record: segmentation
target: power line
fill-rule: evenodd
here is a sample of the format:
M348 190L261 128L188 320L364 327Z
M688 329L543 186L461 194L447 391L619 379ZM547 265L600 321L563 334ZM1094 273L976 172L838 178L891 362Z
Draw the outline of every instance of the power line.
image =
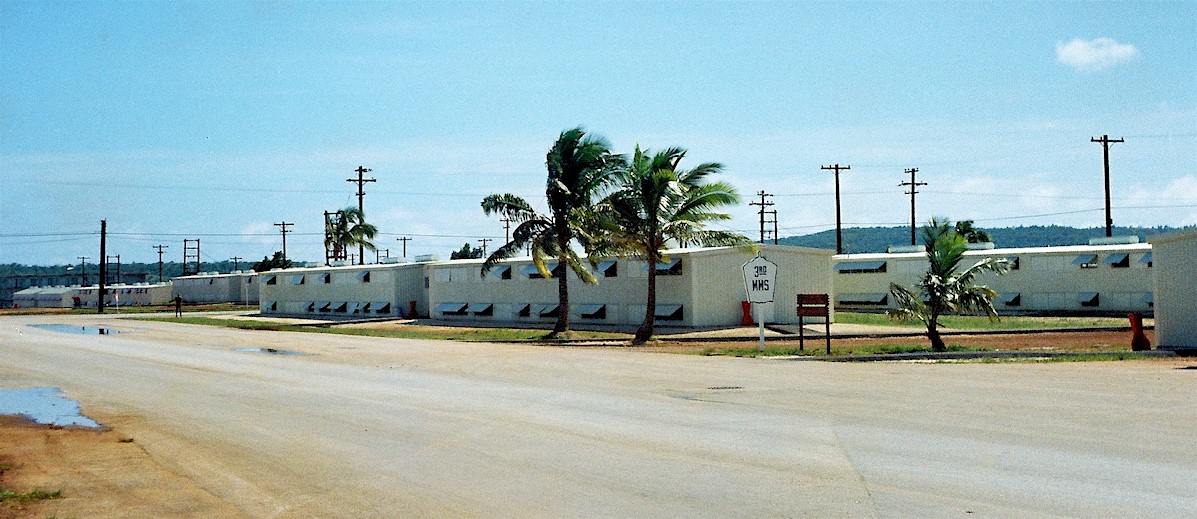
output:
M916 220L915 213L917 188L928 184L925 182L916 182L916 175L919 168L907 168L905 173L910 175L910 181L900 183L899 186L909 186L910 190L906 194L911 194L911 245L916 245Z

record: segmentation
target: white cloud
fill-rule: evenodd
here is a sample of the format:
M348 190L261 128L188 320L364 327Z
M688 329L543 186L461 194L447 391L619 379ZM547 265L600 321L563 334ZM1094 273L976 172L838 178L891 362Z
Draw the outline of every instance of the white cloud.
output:
M1056 51L1058 61L1081 71L1098 71L1138 57L1140 53L1134 45L1120 43L1110 38L1102 37L1091 40L1075 39L1067 43L1057 42Z

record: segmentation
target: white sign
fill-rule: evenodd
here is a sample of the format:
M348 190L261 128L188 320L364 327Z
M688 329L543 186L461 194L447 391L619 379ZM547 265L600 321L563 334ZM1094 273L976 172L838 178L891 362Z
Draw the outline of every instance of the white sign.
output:
M748 301L752 303L773 303L778 268L776 264L768 260L758 252L758 256L742 265L746 291Z

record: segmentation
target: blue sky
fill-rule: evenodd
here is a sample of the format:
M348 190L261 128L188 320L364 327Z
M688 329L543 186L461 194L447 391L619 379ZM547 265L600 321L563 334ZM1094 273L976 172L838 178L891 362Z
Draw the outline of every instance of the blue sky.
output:
M561 131L579 124L609 139L618 152L672 146L689 148L686 162L718 161L745 199L726 227L756 237L757 209L747 205L761 189L773 194L783 237L835 228L832 175L820 165L852 165L842 176L845 225L898 225L910 221L903 169L919 168L919 221L938 214L988 227L1052 224L1101 226L1103 201L1101 135L1127 140L1111 147L1114 220L1119 225L1197 225L1197 2L168 2L0 2L0 263L66 264L97 253L99 219L109 220L109 252L131 261L157 261L152 245L168 244L167 259L181 260L184 238L201 238L204 262L240 256L257 260L282 246L275 222L295 222L287 251L294 260L321 260L321 213L356 204L353 169L364 164L378 181L366 186L365 214L382 232L378 244L398 256L401 236L411 236L407 254L447 254L467 241L503 237L503 225L478 208L483 195L510 191L543 205L544 154Z

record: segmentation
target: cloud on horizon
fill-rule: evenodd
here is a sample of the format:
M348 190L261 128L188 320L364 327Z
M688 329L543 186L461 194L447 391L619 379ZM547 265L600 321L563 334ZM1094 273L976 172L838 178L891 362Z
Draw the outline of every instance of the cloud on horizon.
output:
M1061 63L1072 67L1082 72L1098 71L1134 59L1141 54L1133 44L1124 44L1107 37L1101 37L1092 40L1074 39L1066 43L1057 41L1056 48L1057 60Z

